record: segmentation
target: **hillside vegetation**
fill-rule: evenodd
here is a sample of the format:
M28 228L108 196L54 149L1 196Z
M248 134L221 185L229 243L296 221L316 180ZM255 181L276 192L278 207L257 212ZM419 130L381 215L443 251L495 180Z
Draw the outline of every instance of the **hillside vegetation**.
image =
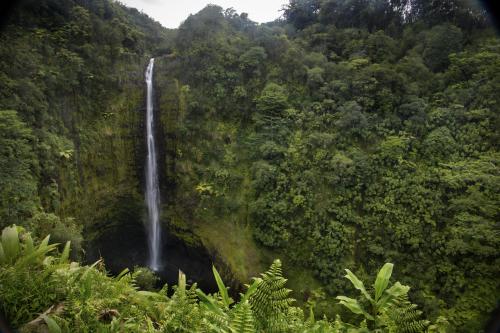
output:
M0 294L8 320L18 328L53 306L44 323L54 320L63 331L264 332L419 332L423 331L480 332L500 298L500 155L498 149L500 138L500 41L484 10L472 1L292 0L284 7L283 18L260 26L242 13L212 5L187 18L177 30L168 30L136 10L105 0L45 0L27 2L13 12L0 37L0 229L15 224L22 227L5 229L6 236L19 229L21 242L10 259L2 259ZM182 274L173 294L170 288L142 293L135 288L155 289L151 272L137 268L136 273L107 277L101 262L92 267L69 263L68 253L43 242L38 253L28 239L28 230L36 241L51 233L53 242L71 241L72 260L80 259L104 230L142 223L144 212L142 191L144 70L149 58L156 57L155 82L159 127L163 227L189 244L201 243L242 283L272 267L241 292L249 293L233 305L224 286L212 297L187 285ZM22 296L32 300L18 303L16 280L31 284ZM373 281L381 266L380 281L366 291L360 281ZM281 275L281 264L295 291L290 294ZM377 302L385 297L395 297L385 308ZM387 284L390 276L402 283ZM62 302L65 310L54 310ZM290 295L299 301L293 306Z
M500 125L498 91L500 87L500 44L484 13L464 2L450 1L438 9L426 1L414 2L408 13L408 6L387 1L291 1L284 13L284 20L258 26L233 11L210 5L180 25L175 44L176 59L168 64L168 71L180 82L175 176L179 185L175 203L190 228L199 228L201 237L221 248L231 239L226 223L239 225L232 237L237 249L242 232L251 231L259 248L271 249L290 264L312 272L328 295L337 295L348 289L348 282L342 277L346 266L365 279L387 261L395 263L395 276L414 287L409 295L431 317L446 316L458 332L478 331L499 298L499 214L500 182L498 145ZM303 298L315 291L303 283ZM218 230L220 238L207 233L206 229ZM243 262L255 260L253 250ZM226 250L232 257L239 252ZM243 267L242 272L251 271L251 267Z
M159 291L137 290L141 288L152 288L151 275L144 270L137 270L132 274L126 269L115 277L108 277L100 260L90 266L81 266L77 263L69 261L71 243L67 242L61 254L54 253L58 244L49 244L50 235L35 246L30 234L15 225L3 229L0 245L0 268L2 309L15 327L19 327L21 332L147 332L331 332L370 332L370 328L392 332L443 332L448 325L443 317L434 324L421 318L421 311L407 300L408 287L397 282L389 286L393 265L388 262L379 272L374 284L375 295L370 296L362 283L348 268L346 276L371 304L372 310L364 310L356 299L343 296L337 297L343 305L353 313L363 315L364 319L359 326L343 323L338 315L333 323L325 319L315 321L312 302L307 320L302 310L291 305L296 301L288 295L292 291L284 287L287 280L282 276L280 260L274 261L268 271L253 279L237 303L228 295L228 290L214 266L213 273L220 291L209 296L196 287L196 283L190 286L186 285L186 276L180 271L178 285L170 289L166 284ZM32 298L33 302L27 303L25 298Z

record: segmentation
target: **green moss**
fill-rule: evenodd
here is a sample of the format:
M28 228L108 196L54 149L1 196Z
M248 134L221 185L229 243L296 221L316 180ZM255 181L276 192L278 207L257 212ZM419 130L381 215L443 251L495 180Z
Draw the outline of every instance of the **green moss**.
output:
M163 216L164 226L168 228L169 233L181 240L187 246L193 248L197 248L203 245L200 238L196 233L194 233L190 226L182 216L178 215L176 210L172 207L166 208L164 204L162 211L164 215Z
M264 260L261 251L253 239L250 228L235 223L231 221L226 221L210 222L206 221L196 225L195 233L201 238L204 246L212 252L216 253L221 259L231 270L236 278L240 281L244 281L254 276L266 266L269 260Z

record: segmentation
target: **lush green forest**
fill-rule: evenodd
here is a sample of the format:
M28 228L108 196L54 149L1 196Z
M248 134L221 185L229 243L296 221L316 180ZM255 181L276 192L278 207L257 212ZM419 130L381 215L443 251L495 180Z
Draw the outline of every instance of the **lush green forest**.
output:
M379 0L292 0L284 5L283 18L267 24L255 24L246 14L212 5L187 18L177 30L166 29L143 13L108 0L43 0L24 2L11 13L0 34L0 226L3 230L0 249L0 309L12 326L27 331L134 332L481 332L500 299L500 151L500 41L486 10L473 1ZM143 223L145 211L143 194L145 69L150 57L156 57L155 81L162 196L162 226L189 247L206 249L220 272L213 270L218 291L209 296L181 273L176 287L160 286L152 272L140 266L110 277L105 270L111 257L86 266L112 234L129 234Z

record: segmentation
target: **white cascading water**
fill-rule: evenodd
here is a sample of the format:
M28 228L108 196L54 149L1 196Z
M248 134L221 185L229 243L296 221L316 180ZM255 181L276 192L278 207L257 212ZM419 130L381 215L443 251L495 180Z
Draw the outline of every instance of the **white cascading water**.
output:
M161 255L161 233L159 220L160 202L160 196L158 174L157 164L156 145L154 131L153 89L153 79L154 57L150 61L145 74L145 78L147 86L147 109L146 124L147 146L147 158L145 167L146 177L146 189L145 198L148 211L148 223L147 227L149 246L149 267L156 272L160 269Z

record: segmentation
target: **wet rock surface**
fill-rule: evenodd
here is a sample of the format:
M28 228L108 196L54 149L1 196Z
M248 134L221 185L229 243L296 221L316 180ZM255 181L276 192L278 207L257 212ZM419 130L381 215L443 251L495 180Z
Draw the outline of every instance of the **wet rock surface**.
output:
M86 255L86 260L89 264L103 257L107 269L111 274L116 275L126 268L132 269L136 266L147 266L148 255L147 237L144 226L140 223L116 226L105 229L87 246ZM171 286L177 283L179 270L185 273L189 284L196 282L200 288L207 292L217 291L217 286L212 273L212 257L203 246L189 246L181 239L169 233L164 231L162 237L163 241L162 248L163 255L160 269L156 272L161 280L161 284L167 283Z

